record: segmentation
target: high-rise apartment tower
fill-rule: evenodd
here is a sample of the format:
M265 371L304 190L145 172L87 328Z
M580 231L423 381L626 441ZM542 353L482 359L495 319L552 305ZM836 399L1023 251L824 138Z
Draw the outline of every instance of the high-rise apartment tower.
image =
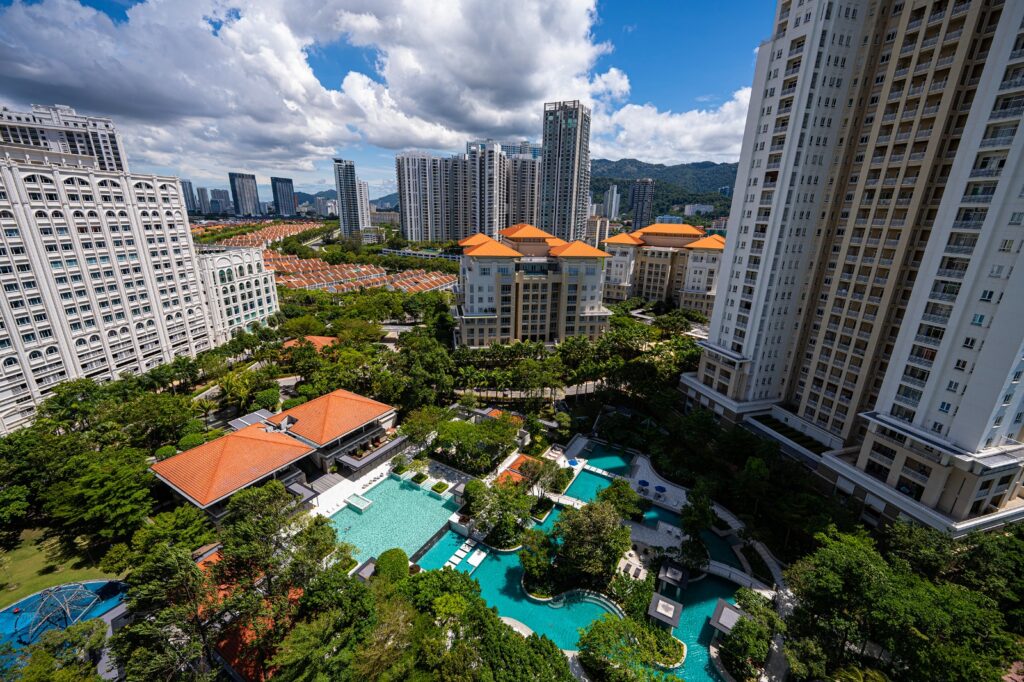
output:
M539 205L540 228L562 239L571 241L584 235L590 202L590 163L589 146L591 113L589 108L578 101L545 103L543 115L543 140L541 194Z
M258 193L255 175L235 172L230 172L229 177L229 182L231 197L235 215L248 217L261 215Z

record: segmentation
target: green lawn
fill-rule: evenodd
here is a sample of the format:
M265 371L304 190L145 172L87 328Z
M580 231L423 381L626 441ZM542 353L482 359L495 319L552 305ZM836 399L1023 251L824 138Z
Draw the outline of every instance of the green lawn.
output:
M0 567L0 609L5 607L23 598L48 587L70 582L114 577L100 571L98 567L86 566L79 561L51 561L47 556L45 543L41 543L42 530L31 530L23 532L19 545L6 554L5 566Z

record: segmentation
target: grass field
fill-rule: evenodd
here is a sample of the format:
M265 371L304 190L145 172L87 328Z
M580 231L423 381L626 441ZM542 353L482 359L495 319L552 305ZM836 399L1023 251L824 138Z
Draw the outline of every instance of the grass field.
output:
M47 547L45 543L39 542L43 532L37 529L23 532L18 546L6 554L3 562L0 566L0 608L3 608L23 598L48 587L70 582L113 577L104 573L94 566L86 566L78 561L51 561L46 552Z

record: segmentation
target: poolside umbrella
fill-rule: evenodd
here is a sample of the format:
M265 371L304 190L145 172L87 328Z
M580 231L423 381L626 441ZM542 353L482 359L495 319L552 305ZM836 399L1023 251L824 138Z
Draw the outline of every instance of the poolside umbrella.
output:
M643 487L647 487L650 485L648 481L642 479L638 481L639 486Z
M658 485L656 487L655 485L655 490L660 493L665 493L667 489L664 486Z

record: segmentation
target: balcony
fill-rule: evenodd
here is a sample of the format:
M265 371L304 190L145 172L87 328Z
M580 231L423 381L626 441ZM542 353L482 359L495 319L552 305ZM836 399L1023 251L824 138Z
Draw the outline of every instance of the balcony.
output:
M1024 106L1016 106L1012 107L1009 107L993 110L990 116L990 120L995 120L1009 118L1019 118L1024 111Z
M993 137L985 138L980 142L979 147L984 148L992 147L1011 146L1014 135L1002 135Z
M920 334L915 335L915 341L927 345L935 347L939 347L941 344L941 337L937 337Z
M1000 83L999 88L1000 91L1020 88L1024 86L1024 77L1019 77L1006 80Z
M922 356L912 354L908 356L908 362L914 365L928 369L930 369L933 364L933 360L926 358Z
M997 177L1001 175L1002 169L1000 168L975 168L970 171L969 178L986 177Z
M965 229L976 230L981 228L984 222L984 219L965 219L963 220L955 220L952 225L953 229Z
M926 313L922 315L921 319L926 322L934 324L944 324L948 323L949 315L931 314Z
M993 194L964 194L960 203L983 204L991 203Z
M958 269L940 268L937 272L937 276L945 278L961 280L965 277L966 269Z

